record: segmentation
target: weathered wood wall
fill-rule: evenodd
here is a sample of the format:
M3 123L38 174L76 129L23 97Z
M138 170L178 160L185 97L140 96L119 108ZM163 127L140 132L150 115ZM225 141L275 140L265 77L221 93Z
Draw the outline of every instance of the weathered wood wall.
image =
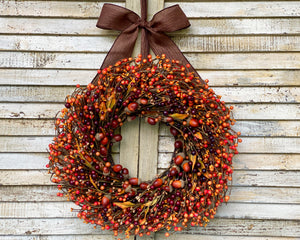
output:
M192 25L189 29L170 34L203 78L208 78L218 94L223 95L223 99L235 107L236 126L243 134L243 142L240 147L241 154L234 161L235 169L231 200L227 205L220 207L217 217L205 228L194 228L187 232L175 235L169 239L206 240L252 240L265 239L280 240L300 238L300 76L300 1L191 1L178 1L166 0L165 7L178 3L189 17ZM45 168L47 161L46 149L53 136L53 117L62 106L65 95L70 94L77 83L88 84L116 36L116 32L101 30L94 27L104 1L86 1L0 0L0 221L0 239L7 240L47 239L54 240L114 239L110 234L81 223L70 210L73 205L56 196L56 189L49 181ZM167 167L173 144L167 129L161 127L159 133L157 172ZM115 4L125 6L125 1L115 0ZM153 238L164 239L163 233L158 233Z

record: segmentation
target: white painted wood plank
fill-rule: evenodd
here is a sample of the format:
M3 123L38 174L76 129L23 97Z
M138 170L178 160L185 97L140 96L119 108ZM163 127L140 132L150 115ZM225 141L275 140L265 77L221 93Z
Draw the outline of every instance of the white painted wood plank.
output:
M244 170L248 170L246 169L253 170L300 170L300 154L271 154L273 153L265 154L256 154L258 153L250 154L240 153L234 157L233 165L235 169ZM172 153L160 153L159 155L158 168L167 168L169 165L172 158Z
M205 235L203 236L199 234L197 236L196 234L194 235L188 233L184 234L171 234L167 239L163 233L159 233L156 235L158 235L156 239L154 240L179 240L183 239L194 240L292 240L295 238L285 237L263 237L243 236L225 236L209 235Z
M124 1L115 1L111 2L101 1L96 2L92 1L20 1L22 2L5 0L1 2L2 6L0 10L0 16L37 16L44 17L48 16L52 17L89 18L94 18L99 16L102 7L104 3L110 3L121 6L125 7Z
M252 120L254 121L237 121L233 127L234 131L239 131L241 132L241 136L253 136L257 137L260 136L273 137L278 136L276 137L300 136L300 121L256 121ZM170 127L161 124L159 132L160 136L172 136L170 132ZM1 124L1 119L0 122Z
M300 205L268 204L231 203L227 203L219 207L217 212L216 217L227 218L250 219L266 219L289 220L300 220ZM59 218L63 217L65 218L76 217L76 212L71 212L70 209L72 208L76 209L77 207L74 203L70 202L0 202L0 216L3 218Z
M286 120L299 119L300 117L300 105L294 104L284 104L280 105L274 104L233 104L231 105L235 107L234 108L233 112L235 119L248 119L255 120L253 119L268 120Z
M176 36L171 39L178 45L182 52L245 52L274 51L278 52L283 51L299 51L300 49L299 36L281 36L263 35L261 36ZM4 35L0 40L0 50L19 51L52 51L75 52L107 52L117 36L48 36L6 35Z
M237 121L233 128L237 131L239 131L243 134L240 136L251 136L258 137L262 136L271 137L298 137L300 134L300 121L278 121L274 120L268 121L251 121ZM13 136L55 136L54 123L53 119L48 120L42 119L0 119L0 135ZM171 136L168 126L162 124L160 125L159 134L161 136Z
M300 57L298 53L219 53L213 54L197 53L190 53L185 55L196 69L223 69L221 70L230 69L234 70L243 69L295 69L300 68ZM98 53L58 53L36 52L2 52L0 59L0 68L32 68L45 69L49 68L60 69L98 69L105 56L104 53L96 54Z
M285 187L241 187L233 186L230 190L230 202L232 203L236 202L241 203L269 203L292 204L300 204L300 193L299 188ZM56 186L1 186L0 191L0 201L9 202L25 202L29 201L42 202L53 202L66 201L66 199L57 196L57 190Z
M299 16L300 12L300 7L298 3L290 1L285 2L279 1L261 1L241 2L237 1L231 2L213 2L215 1L207 2L186 2L177 1L173 2L167 2L165 7L171 6L175 4L179 4L188 17L196 18L203 17L265 17L295 16L293 17Z
M27 170L32 169L34 170L39 169L45 169L47 163L49 162L48 157L49 157L48 153L44 152L45 153L32 153L28 152L22 153L14 153L8 152L10 153L0 153L0 169L6 169L19 170L23 169ZM120 162L119 159L119 153L113 153L112 156L116 164Z
M279 138L257 137L243 137L243 142L239 144L238 151L241 153L300 153L300 147L299 149L300 142L300 138L292 137L294 138ZM174 148L173 143L174 139L170 137L160 137L159 144L159 152L173 152Z
M211 87L218 86L289 86L300 86L300 70L233 70L229 71L215 70L199 70L198 73L205 79L210 79L209 84ZM28 85L59 86L63 85L66 86L79 84L84 85L88 84L95 74L95 72L90 70L58 70L36 69L0 69L0 85L24 85L25 82Z
M242 154L236 155L233 162L235 170L300 170L300 154L255 154ZM45 169L45 166L48 162L48 155L45 151L44 153L0 153L0 169L33 169ZM158 158L158 168L167 168L169 165L172 158L172 153L159 153ZM115 163L119 163L119 154L114 152L113 157ZM150 176L154 177L154 173Z
M248 119L253 120L300 120L300 104L231 104L234 108L233 112L235 119L240 120L244 120ZM7 118L16 119L23 118L27 119L30 118L37 119L52 118L64 107L63 104L47 103L25 103L27 104L19 103L0 103L0 118Z
M255 137L243 137L243 142L240 144L238 149L240 153L300 153L299 144L300 146L300 138L294 137L289 138ZM45 152L49 143L52 141L52 137L12 137L5 137L1 136L0 139L0 143L1 147L0 152ZM167 137L159 137L159 152L173 152L173 142L174 142L173 138ZM118 152L119 150L117 145L114 145L112 149L113 152Z
M48 157L48 153L28 153L24 152L26 153L0 153L0 169L13 169L17 170L24 169L44 169L46 168L46 164L49 162Z
M235 239L234 236L245 236L244 240L251 240L250 235L259 237L263 240L269 239L270 236L300 237L300 225L299 221L291 221L265 220L228 219L216 218L208 224L206 228L198 227L200 228L192 228L179 234L178 236L195 236L200 238L202 236L205 240L209 235L228 236L226 239ZM98 227L95 231L91 225L82 224L81 220L75 218L69 219L60 219L0 219L0 232L10 235L23 235L27 232L31 234L31 239L40 235L52 235L50 239L53 240L60 235L64 235L63 237L74 234L73 236L85 234L105 234L109 233L106 231L101 231ZM52 236L54 228L57 235ZM106 235L107 239L110 239L110 235ZM101 235L96 235L97 237L101 237ZM274 239L270 238L270 240L278 240Z
M283 17L287 16L294 17L299 16L300 12L299 5L296 1L285 1L257 2L253 1L247 2L192 2L180 2L177 1L173 2L166 2L165 7L169 7L178 3L188 17L196 18L203 17ZM12 16L44 16L58 17L93 18L98 17L103 4L102 2L66 1L18 1L9 1L7 0L2 3L3 7L0 11L0 15L5 16L7 15ZM124 4L120 1L112 3L123 6ZM64 10L68 8L68 12Z
M163 233L157 233L158 237L154 239L159 240L163 239L178 240L184 239L195 240L231 240L263 240L267 238L262 237L240 236L225 236L207 235L203 236L199 235L183 234L172 234L167 239ZM45 235L41 236L38 235L34 236L34 240L115 240L116 238L111 235L63 235L53 236ZM32 240L33 238L29 236L2 236L2 240ZM283 237L267 237L268 240L293 240L297 238Z
M214 87L213 89L217 95L222 95L222 100L228 103L263 103L267 102L278 103L300 103L300 87L225 87ZM66 96L72 94L75 88L76 87L70 86L57 87L47 86L0 86L0 101L5 102L24 102L22 101L31 102L63 102Z
M298 188L289 188L267 187L232 187L230 197L230 202L265 203L299 203L300 199L299 195L300 195ZM55 195L59 191L53 186L10 186L8 187L0 187L0 194L1 192L0 199L2 201L11 201L16 202L21 201L64 201L64 199Z
M230 19L232 18L225 19L219 18L221 19L190 19L191 27L185 30L178 31L171 34L172 35L229 35L270 34L298 34L300 31L300 18L246 18ZM0 33L3 34L7 33L26 34L52 34L59 35L57 34L66 35L112 35L113 31L99 29L95 27L97 19L72 19L68 18L64 19L60 18L41 18L29 17L25 18L21 17L11 17L7 18L3 17L0 20ZM115 31L114 34L118 34Z
M262 186L267 187L300 187L300 176L299 171L254 171L236 170L233 174L233 185L243 187L258 187ZM14 185L53 185L50 181L50 176L46 170L0 170L0 184L9 186Z

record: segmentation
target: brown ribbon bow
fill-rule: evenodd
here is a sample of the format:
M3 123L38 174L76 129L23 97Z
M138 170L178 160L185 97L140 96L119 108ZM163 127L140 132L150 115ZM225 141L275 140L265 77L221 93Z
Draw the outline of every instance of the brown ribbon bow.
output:
M97 27L104 29L121 31L103 62L101 69L114 64L121 59L127 58L131 56L138 34L140 28L142 29L141 48L142 56L145 57L149 54L149 44L150 47L156 55L160 55L165 54L170 59L179 60L184 65L189 63L178 47L176 45L164 32L171 32L183 29L189 27L190 24L186 16L179 6L178 4L164 9L156 13L153 17L151 21L147 22L146 18L147 16L147 0L141 0L141 17L132 11L128 9L112 4L104 4L99 18L97 23Z

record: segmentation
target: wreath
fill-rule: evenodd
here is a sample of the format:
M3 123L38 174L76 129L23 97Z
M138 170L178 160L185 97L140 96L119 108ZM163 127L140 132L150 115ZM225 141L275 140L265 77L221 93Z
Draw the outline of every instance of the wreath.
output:
M108 230L112 230L116 236L120 233L143 236L162 229L179 231L188 226L204 226L213 218L219 205L230 200L226 194L233 170L232 163L233 156L238 153L237 148L240 134L230 129L235 122L231 113L232 107L228 108L218 95L208 86L208 80L203 81L189 64L185 64L175 59L169 59L163 54L152 59L151 54L144 58L140 54L136 59L126 58L104 68L99 69L93 81L85 87L77 86L72 95L66 97L65 106L55 119L55 126L57 133L49 147L49 171L52 175L51 180L58 185L59 196L66 196L79 207L77 216L87 222ZM162 123L170 127L170 131L174 138L174 150L169 167L153 180L140 182L138 178L130 176L128 169L124 166L115 163L112 156L112 146L122 140L120 129L122 125L136 117L143 118L151 125Z

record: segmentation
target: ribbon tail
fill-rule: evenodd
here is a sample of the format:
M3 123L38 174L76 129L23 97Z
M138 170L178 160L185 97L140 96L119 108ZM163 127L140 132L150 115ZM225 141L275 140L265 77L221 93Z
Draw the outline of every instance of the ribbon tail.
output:
M188 69L192 72L204 83L203 79L200 76L177 46L173 41L173 40L163 33L154 32L150 31L152 32L148 32L148 38L150 46L150 47L156 55L160 55L165 54L170 60L175 59L173 60L178 60L184 65L190 64L191 67Z
M118 36L113 45L106 56L101 66L101 69L111 66L109 65L113 65L118 61L122 59L131 57L135 44L138 34L138 28L134 25L131 29L123 32Z

